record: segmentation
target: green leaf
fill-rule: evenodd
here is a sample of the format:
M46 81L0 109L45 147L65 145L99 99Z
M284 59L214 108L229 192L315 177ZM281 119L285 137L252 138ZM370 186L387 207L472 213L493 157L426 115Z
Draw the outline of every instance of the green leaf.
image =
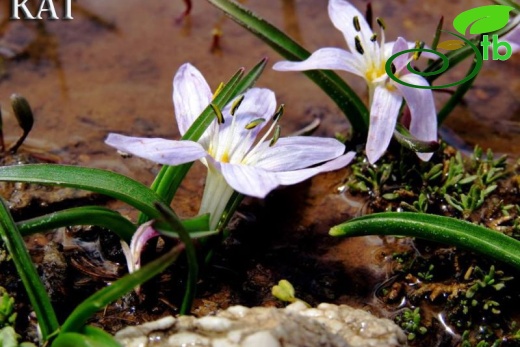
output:
M47 341L49 335L56 331L59 327L57 318L45 289L38 275L37 271L27 250L23 239L14 221L4 200L0 198L0 237L5 244L9 253L11 256L21 280L28 295L31 304L36 314L41 332L43 342Z
M122 201L138 209L152 218L160 216L154 205L155 202L161 201L160 197L147 187L142 184L123 175L109 171L99 169L65 165L49 164L29 164L25 165L6 166L0 167L0 181L36 183L45 185L64 186L87 190L110 196L114 198Z
M295 294L295 290L291 283L288 281L284 279L283 279L278 282L278 285L273 286L271 292L273 296L282 301L287 302L295 302L296 300Z
M488 5L470 9L459 14L453 21L453 25L456 30L464 36L469 26L470 28L469 34L480 34L487 33L498 30L506 26L509 20L509 12L514 9L512 6L500 5Z
M186 289L182 304L180 310L180 314L185 314L190 312L195 292L198 275L198 262L194 245L190 236L183 226L179 223L178 219L173 210L172 210L166 205L158 203L156 207L159 209L165 222L169 224L173 230L176 230L181 241L185 245L188 262L188 277Z
M456 50L447 52L445 55L448 59L448 66L444 73L445 73L453 68L463 61L469 56L474 53L473 47L467 44L461 48ZM443 74L434 74L434 72L442 69L444 62L443 60L439 58L430 64L428 66L422 73L433 73L426 77L427 81L431 84L435 80ZM517 16L513 19L503 28L489 34L490 36L495 34L501 37L505 35L515 27L520 21L520 17ZM469 40L475 45L480 46L480 39Z
M426 153L435 151L439 148L440 144L436 141L423 141L416 138L412 135L410 133L405 127L398 123L394 132L394 137L402 146L411 150L415 152Z
M106 208L97 206L84 206L82 207L72 208L55 212L16 223L22 235L24 236L39 232L67 226L84 225L94 225L112 230L115 233L122 239L128 243L136 230L136 226L127 219L116 212Z
M37 232L46 231L57 228L66 226L83 225L94 225L108 229L114 232L123 240L130 244L131 239L137 228L138 227L127 219L116 212L106 208L97 206L83 206L59 211L30 219L17 222L17 226L23 237ZM212 235L217 231L209 231L209 214L202 215L180 221L184 227L190 234L194 238L200 238ZM174 232L169 225L157 223L153 226L163 234L167 236L178 238L178 233Z
M51 346L54 347L120 347L122 346L115 340L113 336L101 329L93 326L85 326L80 333L74 332L61 333L53 342Z
M437 115L438 125L442 124L447 117L462 100L473 84L478 75L477 74L463 83L458 85L456 91L452 94L450 98L444 105ZM478 65L478 61L476 57L473 60L473 61L466 74L466 77L470 75ZM478 46L478 47L482 54L482 46Z
M310 53L286 35L280 30L265 20L235 2L227 0L207 0L212 4L224 12L239 24L260 38L285 58L292 61L300 61L309 57ZM354 131L361 134L366 134L368 130L368 110L356 93L334 72L326 70L315 70L303 72L323 90L338 106L343 112L351 124Z
M513 266L520 270L520 242L503 234L462 220L441 216L420 213L404 212L386 212L373 214L357 218L331 228L330 235L337 236L392 235L410 236L464 248L485 255Z

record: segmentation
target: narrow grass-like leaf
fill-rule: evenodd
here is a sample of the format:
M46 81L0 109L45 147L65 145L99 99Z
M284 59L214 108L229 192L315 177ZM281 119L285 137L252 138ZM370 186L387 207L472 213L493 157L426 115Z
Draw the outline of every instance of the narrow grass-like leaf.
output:
M154 205L155 202L161 201L160 197L153 191L142 184L123 175L109 171L98 169L66 165L48 164L29 164L25 165L5 166L0 167L0 181L23 182L57 186L64 186L87 190L110 196L114 198L122 201L138 209L152 218L156 218L159 214Z
M520 12L520 3L517 2L512 0L494 0L492 1L500 5L512 6L515 9L511 10L514 15L518 15Z
M26 236L35 233L67 226L84 225L94 225L108 229L114 232L123 240L130 244L131 239L137 228L138 227L127 219L116 212L106 208L98 206L83 206L54 212L52 213L26 220L20 221L16 223L22 236ZM215 231L209 231L209 214L202 215L180 221L185 229L190 233L193 238L199 238L206 237L215 233ZM161 229L161 232L167 236L178 237L178 234L171 231L171 227L157 223L156 228Z
M445 73L463 61L472 54L475 53L470 45L466 45L454 51L450 51L445 54L448 59L449 65L444 73ZM517 25L519 25L520 20L520 16L517 16L512 20L503 28L487 35L497 35L500 37L506 34L510 31ZM438 70L442 67L443 63L442 59L437 59L426 68L423 72L431 73ZM430 84L435 80L443 74L435 74L426 77L426 78ZM473 39L469 41L472 41L476 46L480 46L480 42L479 39Z
M436 50L439 43L440 38L443 27L444 21L444 16L441 16L440 20L439 21L433 38L432 43L430 48L433 50ZM428 65L432 64L434 60L433 59L429 59L428 61Z
M226 227L234 213L242 201L244 197L244 195L239 193L235 191L230 198L223 212L218 224L217 228L220 232Z
M242 26L260 38L285 58L292 61L300 61L309 57L311 54L280 30L265 20L235 2L227 0L207 0L212 4L221 10ZM365 134L368 130L368 110L361 100L357 95L338 75L331 71L321 70L304 71L304 73L326 93L338 106L343 112L351 124L354 131L358 133Z
M23 239L14 221L4 200L0 198L0 236L6 246L9 253L10 254L27 293L31 304L36 313L42 337L42 342L46 342L50 334L56 331L59 327L58 321L46 291L38 275L37 271L27 250Z
M397 124L396 129L394 132L394 137L402 146L411 150L415 152L425 153L429 152L433 152L439 148L440 144L436 141L423 141L416 138L403 126L401 124Z
M101 329L96 327L86 325L81 332L71 332L59 334L57 338L53 342L51 346L55 347L121 347L121 344L118 343L113 336Z
M437 115L438 125L442 124L447 117L453 110L456 106L460 104L464 96L469 90L473 84L478 75L478 74L465 82L459 85L448 101L444 105ZM468 71L466 76L470 74L478 63L475 58Z
M39 232L67 226L84 225L94 225L108 229L117 234L120 238L129 243L132 236L136 230L136 226L127 219L118 213L107 208L96 206L84 206L82 207L72 208L55 212L23 221L20 221L16 223L22 235L24 236Z
M198 262L194 245L190 236L190 235L183 226L179 223L174 211L163 204L159 203L156 206L161 213L163 218L171 227L171 228L177 232L181 241L185 245L188 264L188 276L185 294L180 309L180 314L186 314L190 312L195 293L198 274Z
M107 305L129 292L135 287L141 285L163 271L175 261L184 249L184 244L179 244L162 256L147 264L137 271L131 274L126 275L120 279L114 282L110 285L96 292L76 307L63 324L59 333L66 333L81 332L88 319L98 311L102 309Z
M409 236L460 247L485 255L508 264L520 270L520 241L495 231L464 221L453 218L422 213L404 212L385 212L366 215L349 221L331 228L330 235L335 236L341 236L392 235Z

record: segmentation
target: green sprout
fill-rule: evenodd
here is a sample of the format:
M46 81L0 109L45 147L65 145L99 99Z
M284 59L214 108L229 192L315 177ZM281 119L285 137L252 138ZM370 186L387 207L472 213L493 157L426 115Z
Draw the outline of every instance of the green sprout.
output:
M433 275L431 272L433 271L434 267L434 265L432 264L430 264L427 271L425 272L418 272L418 277L419 277L426 281L430 281L433 279Z
M15 322L17 314L14 310L14 298L10 296L4 288L0 286L0 328L3 328L7 326L13 326Z
M405 308L402 313L395 318L396 321L399 325L405 332L409 341L415 340L419 335L423 335L427 333L427 328L421 325L421 319L420 308L418 307L412 310L408 308Z
M278 282L278 285L273 286L271 292L274 297L281 301L291 303L299 301L305 303L309 307L311 306L295 296L295 290L293 286L289 281L283 279Z

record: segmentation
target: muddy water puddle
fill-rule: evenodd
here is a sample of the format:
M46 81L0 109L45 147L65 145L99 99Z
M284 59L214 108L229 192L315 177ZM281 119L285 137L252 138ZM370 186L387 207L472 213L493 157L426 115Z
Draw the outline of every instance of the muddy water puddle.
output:
M349 125L336 106L304 76L296 73L281 73L270 70L271 63L282 59L258 39L225 17L205 1L194 1L192 15L180 21L176 20L184 10L183 1L138 1L110 2L99 0L84 0L73 3L74 21L4 21L0 29L0 43L15 53L16 57L1 62L0 99L7 142L15 140L19 130L8 106L10 95L15 92L26 96L35 110L36 122L27 144L40 151L50 152L63 162L118 171L149 185L160 168L139 158L123 159L102 142L109 131L138 136L178 138L171 99L172 76L181 64L189 61L200 69L214 89L241 67L251 67L264 57L269 57L270 65L257 84L275 90L279 102L286 104L286 113L282 122L284 134L296 131L318 118L322 121L316 135L325 136L348 132ZM413 247L405 242L375 238L344 240L331 239L327 234L329 227L360 213L364 202L347 201L337 191L347 170L316 178L306 183L275 192L265 201L249 200L240 208L236 236L223 246L202 286L197 311L201 314L236 303L274 305L269 288L283 277L293 281L305 301L312 303L331 300L367 308L376 313L385 314L375 298L374 287L389 276L388 254ZM471 92L446 123L446 132L454 143L471 147L475 144L517 157L520 152L520 83L518 66L520 56L516 55L506 62L487 61ZM249 1L243 3L287 32L310 51L326 46L346 47L341 34L332 26L326 13L326 1L299 0ZM388 27L386 35L390 40L401 34L411 41L419 39L430 41L440 16L449 24L457 14L469 8L484 5L487 1L433 2L400 0L391 2L377 1L372 2L375 15L384 17ZM147 320L173 311L174 304L165 293L150 313L132 304L123 304L102 322L115 328L126 322ZM192 216L199 209L192 196L201 196L204 170L196 165L181 188L173 206L181 216ZM351 75L340 74L365 98L364 83ZM7 2L1 2L0 19L6 19ZM214 29L222 31L218 47L214 46ZM454 81L467 69L463 67L452 72ZM358 8L364 8L367 2L353 1ZM447 99L445 95L438 95L438 106Z

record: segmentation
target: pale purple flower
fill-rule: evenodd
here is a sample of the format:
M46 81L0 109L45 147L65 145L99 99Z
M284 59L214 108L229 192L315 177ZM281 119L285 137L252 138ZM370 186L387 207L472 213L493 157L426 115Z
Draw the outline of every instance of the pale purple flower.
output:
M214 121L208 128L199 141L179 141L156 138L146 138L130 137L117 134L109 134L105 142L120 151L128 153L163 164L176 165L199 160L209 168L199 214L210 213L210 228L215 228L228 201L234 190L245 195L263 198L272 190L278 186L296 184L319 173L335 170L346 166L354 156L353 152L344 154L345 146L333 138L303 137L299 136L280 138L275 134L270 141L265 141L276 127L279 117L272 117L276 112L276 102L274 93L270 89L252 88L222 110L223 122ZM212 100L212 94L209 86L199 71L190 64L183 64L175 75L173 83L173 100L177 122L181 136L191 125ZM256 140L263 127L270 122L272 123L260 140Z
M142 251L148 240L149 240L160 235L152 226L154 221L150 221L141 225L136 231L132 237L130 247L125 241L121 241L122 250L127 262L128 273L132 273L140 269L141 265L141 255Z
M364 78L368 85L369 93L370 117L368 137L366 147L367 156L370 162L374 163L383 155L391 140L395 127L401 105L404 97L411 111L410 133L419 140L428 141L435 141L437 137L437 122L434 102L431 90L408 87L395 82L389 78L385 70L385 65L388 58L394 54L413 47L415 45L407 43L403 38L399 38L394 42L385 43L384 28L382 21L378 20L378 24L380 28L380 44L377 35L372 30L362 14L346 0L330 0L328 7L329 16L335 27L342 32L350 51L337 48L322 48L313 53L309 58L301 62L291 62L285 61L276 63L273 68L280 71L299 71L317 69L343 70ZM425 86L429 84L423 77L409 73L407 69L403 69L409 61L408 57L403 54L394 60L396 75L400 80L416 85ZM416 153L424 161L431 159L432 153Z
M509 43L512 49L512 54L516 53L516 52L520 51L520 24L517 24L512 30L502 37L501 41L505 41Z

